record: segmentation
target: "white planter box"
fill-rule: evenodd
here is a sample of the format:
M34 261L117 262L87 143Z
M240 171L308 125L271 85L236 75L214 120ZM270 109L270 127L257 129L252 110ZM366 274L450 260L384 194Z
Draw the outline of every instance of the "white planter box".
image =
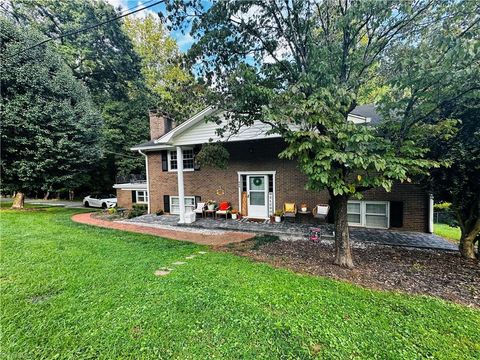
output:
M275 216L275 222L280 223L281 221L281 216Z
M192 223L196 221L196 214L193 212L186 212L185 215L185 223L188 224Z

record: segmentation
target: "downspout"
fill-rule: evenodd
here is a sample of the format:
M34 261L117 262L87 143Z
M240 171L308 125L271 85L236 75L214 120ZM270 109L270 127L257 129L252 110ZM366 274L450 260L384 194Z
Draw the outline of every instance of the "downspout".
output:
M428 204L429 208L428 231L429 233L433 233L434 231L434 199L433 194L429 194Z
M149 214L151 213L150 200L150 193L149 178L148 159L147 155L140 150L137 151L145 157L146 173L147 192L148 199L147 204L147 213Z

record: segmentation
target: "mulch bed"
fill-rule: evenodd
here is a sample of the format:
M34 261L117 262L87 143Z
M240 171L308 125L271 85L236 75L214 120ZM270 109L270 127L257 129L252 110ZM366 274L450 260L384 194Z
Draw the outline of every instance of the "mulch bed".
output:
M407 293L430 295L466 305L480 307L480 261L462 259L458 253L442 251L404 248L375 245L368 245L353 249L355 268L352 270L341 268L333 264L334 254L334 248L332 244L320 243L314 243L307 241L279 241L271 242L258 246L253 239L243 243L231 245L223 250L249 257L257 261L266 262L276 267L283 267L298 272L324 276L347 281L372 289L403 291Z

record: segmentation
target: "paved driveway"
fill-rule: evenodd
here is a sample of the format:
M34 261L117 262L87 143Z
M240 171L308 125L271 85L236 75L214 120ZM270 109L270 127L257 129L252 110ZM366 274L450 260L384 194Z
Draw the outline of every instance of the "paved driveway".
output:
M80 201L57 200L31 199L27 198L26 200L25 198L25 203L27 203L37 205L43 205L56 206L70 208L82 208L84 204ZM14 200L11 198L1 198L0 202L11 202Z

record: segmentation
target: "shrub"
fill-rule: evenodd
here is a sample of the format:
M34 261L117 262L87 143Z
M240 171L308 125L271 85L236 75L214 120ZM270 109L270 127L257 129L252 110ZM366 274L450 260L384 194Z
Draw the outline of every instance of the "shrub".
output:
M142 204L135 204L132 206L132 210L129 211L127 217L129 219L143 215L145 215L147 212L148 207L146 205Z
M437 211L449 211L451 206L451 203L447 202L441 202L443 203L434 204L434 210Z
M131 207L136 210L140 210L147 211L148 207L146 204L135 204Z
M108 211L108 214L113 215L117 213L117 210L114 206L113 208L110 208L106 211Z

